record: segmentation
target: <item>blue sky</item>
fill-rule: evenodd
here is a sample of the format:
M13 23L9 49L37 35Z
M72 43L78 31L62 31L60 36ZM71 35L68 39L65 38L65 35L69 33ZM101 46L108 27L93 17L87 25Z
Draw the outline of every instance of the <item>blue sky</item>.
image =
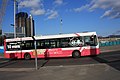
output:
M95 31L99 34L97 35L105 36L110 35L119 31L120 31L120 0L18 0L19 4L18 12L27 12L29 15L32 14L33 18L35 21L35 25L36 35L56 34L58 34L61 32L64 33L71 33L87 31ZM9 0L8 3L3 21L2 25L3 33L6 32L13 32L13 27L9 25L13 23L13 0ZM60 20L62 17L62 28L60 25ZM1 2L0 0L0 4L1 6Z

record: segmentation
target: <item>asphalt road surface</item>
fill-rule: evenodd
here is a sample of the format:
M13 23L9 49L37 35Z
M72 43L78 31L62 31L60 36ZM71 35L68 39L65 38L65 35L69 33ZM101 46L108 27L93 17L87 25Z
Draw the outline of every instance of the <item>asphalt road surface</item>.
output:
M120 80L120 51L114 51L112 52L106 52L102 53L99 55L95 57L91 56L87 57L76 58L63 58L45 59L38 59L38 71L35 71L35 61L34 59L30 60L11 60L7 62L1 63L0 66L0 80L22 80L26 79L33 80L45 80L49 79L54 80L62 80L66 79L73 80L108 80Z
M95 64L104 63L109 64L113 63L120 62L120 51L112 51L114 52L109 52L101 53L100 55L93 57L95 56L90 56L78 58L61 58L47 59L38 59L38 68L44 67L47 66L63 66L74 65L78 65L91 64ZM0 64L0 68L34 68L35 66L35 60L33 59L31 60L13 60Z

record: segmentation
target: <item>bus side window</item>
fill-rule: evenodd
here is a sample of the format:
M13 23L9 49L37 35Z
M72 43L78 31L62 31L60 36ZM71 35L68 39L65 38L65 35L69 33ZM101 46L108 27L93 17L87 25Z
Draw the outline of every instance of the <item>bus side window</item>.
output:
M12 50L11 49L11 45L8 43L7 42L6 49L8 51Z
M34 42L32 41L24 41L23 43L22 41L21 48L21 49L25 50L28 49L26 50L30 49L34 49Z
M85 46L90 45L90 40L88 36L85 36L84 39L84 44Z
M90 45L93 46L94 46L94 36L90 36Z
M84 42L82 37L71 37L73 38L69 38L69 46L72 47L76 47L77 45L77 47L85 45L84 44Z
M97 42L97 36L95 34L93 37L93 43L95 47L98 43Z
M86 36L84 37L85 45L87 46L88 45L93 46L97 45L97 40L96 36L92 35L93 36Z

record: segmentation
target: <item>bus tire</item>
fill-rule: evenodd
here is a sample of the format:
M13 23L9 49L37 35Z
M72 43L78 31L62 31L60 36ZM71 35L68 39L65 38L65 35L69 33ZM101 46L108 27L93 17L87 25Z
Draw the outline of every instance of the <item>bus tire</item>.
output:
M31 59L31 55L29 53L25 53L24 56L25 61L26 60L30 60Z
M75 58L79 58L80 56L80 51L76 50L74 52L73 50L72 57Z

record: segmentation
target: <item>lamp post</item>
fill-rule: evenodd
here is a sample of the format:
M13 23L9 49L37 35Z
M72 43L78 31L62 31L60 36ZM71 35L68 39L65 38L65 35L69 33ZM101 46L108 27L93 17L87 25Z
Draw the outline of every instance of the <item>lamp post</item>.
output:
M58 34L62 34L62 18L60 18L60 33Z
M14 38L16 38L16 0L14 0Z
M37 50L36 41L33 35L32 37L34 41L35 54L35 69L38 70L38 66L37 61L38 63L37 58Z

